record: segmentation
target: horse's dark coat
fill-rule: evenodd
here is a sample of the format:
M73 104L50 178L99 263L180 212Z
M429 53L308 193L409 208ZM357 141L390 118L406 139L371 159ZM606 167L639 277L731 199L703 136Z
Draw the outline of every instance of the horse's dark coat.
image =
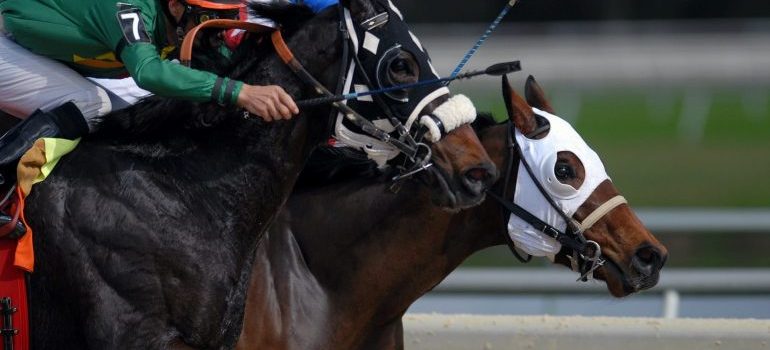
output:
M210 103L203 104L155 99L108 117L100 133L86 139L62 162L47 181L36 186L27 201L27 217L35 233L36 270L31 279L32 348L164 348L172 344L202 348L232 348L240 331L246 285L258 240L285 200L309 152L325 138L328 111L308 110L291 121L265 124L256 119L244 120L236 110L227 110ZM288 25L285 34L297 57L332 90L337 74L331 69L339 59L336 14L332 11L313 18L292 33L292 27L306 10L293 7L261 8ZM267 48L245 44L240 63L258 60L253 69L242 74L243 81L256 84L279 83L296 98L309 95L307 90Z
M239 349L402 349L403 343L401 317L411 303L438 283L470 254L485 247L504 243L500 230L503 218L497 204L488 199L480 206L452 215L431 202L428 188L415 181L407 181L396 195L388 190L390 183L380 178L362 163L332 156L327 152L316 152L309 163L318 165L304 169L302 177L329 175L335 184L320 188L306 187L296 188L282 214L268 231L258 250L249 293L248 309ZM504 136L499 127L484 143ZM490 127L494 122L478 121L480 128ZM320 153L324 162L317 161Z
M259 247L249 289L244 329L238 344L238 350L266 348L288 350L311 349L364 350L404 349L402 316L413 302L433 288L471 254L484 248L505 243L507 216L496 201L488 199L479 206L456 213L448 213L432 203L427 188L412 181L406 182L398 193L388 191L389 184L375 178L365 165L340 159L336 167L317 167L306 171L342 176L344 181L322 188L296 188L279 218L266 234L265 243ZM602 243L603 252L613 255L612 263L627 266L641 247L654 246L665 257L666 250L633 215L629 207L623 206L616 209L585 235ZM497 167L503 169L510 151L507 147L509 125L497 125L489 119L478 118L475 124L479 138ZM608 180L596 189L577 214L581 220L602 203L618 193ZM509 106L509 115L523 133L532 132L519 127L526 124L536 127L537 122L529 106L522 100ZM531 106L550 111L550 107L538 85L530 78L526 84ZM610 282L608 273L599 270L597 277L615 285L622 275ZM519 156L513 153L513 169L509 175L516 177ZM506 178L496 182L492 190L501 194ZM644 278L657 281L658 264L655 274ZM356 181L352 180L356 171L363 176ZM330 207L337 215L329 215Z

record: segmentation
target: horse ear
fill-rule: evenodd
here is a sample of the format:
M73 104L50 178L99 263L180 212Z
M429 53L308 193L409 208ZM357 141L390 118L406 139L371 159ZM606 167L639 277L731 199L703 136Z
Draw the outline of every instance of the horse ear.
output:
M524 99L513 90L506 75L503 75L502 84L503 95L509 118L520 131L525 135L529 134L536 129L536 122L534 114L531 108Z
M555 113L552 107L546 98L543 90L536 81L532 75L529 75L526 81L525 88L525 94L526 100L528 104L534 107L547 112L553 114Z

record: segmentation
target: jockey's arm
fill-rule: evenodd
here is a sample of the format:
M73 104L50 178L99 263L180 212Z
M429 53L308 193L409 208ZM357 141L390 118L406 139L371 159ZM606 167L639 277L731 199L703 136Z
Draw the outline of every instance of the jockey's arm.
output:
M120 54L121 59L129 73L134 79L139 87L162 96L181 98L200 102L215 101L222 105L228 105L235 104L268 121L282 119L288 119L299 111L296 105L289 95L281 88L277 86L253 86L208 72L190 68L162 59L158 54L155 45L148 43L135 43L124 48Z
M134 79L139 87L161 96L180 98L201 102L210 101L215 101L223 105L236 104L238 95L243 87L243 82L219 77L212 73L190 68L162 59L157 52L155 45L148 43L136 43L131 45L127 45L120 54L121 59L125 65L127 71Z

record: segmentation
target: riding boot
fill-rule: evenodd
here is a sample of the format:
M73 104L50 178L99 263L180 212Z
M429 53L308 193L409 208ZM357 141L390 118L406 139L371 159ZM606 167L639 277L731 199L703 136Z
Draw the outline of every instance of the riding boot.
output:
M37 139L45 137L51 137L73 139L80 137L88 133L89 129L84 117L76 105L71 101L48 112L38 110L15 126L0 138L0 186L6 190L1 193L6 193L15 181L17 164L22 155L28 151ZM10 215L0 211L0 224L10 221Z
M52 137L70 139L74 139L87 134L89 129L84 117L76 105L71 101L47 112L38 110L15 126L0 138L0 185L13 182L16 177L16 166L21 156L28 151L37 139L45 137Z

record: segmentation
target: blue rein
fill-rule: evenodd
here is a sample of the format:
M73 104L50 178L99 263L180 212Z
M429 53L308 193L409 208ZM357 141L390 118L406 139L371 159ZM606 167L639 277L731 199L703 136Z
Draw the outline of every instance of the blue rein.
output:
M478 50L481 45L485 42L494 30L498 27L502 20L516 3L519 0L509 0L506 5L494 21L490 25L484 33L470 50L469 50L449 77L441 78L402 85L395 86L362 92L345 94L333 96L329 96L307 99L296 102L299 107L311 106L338 101L354 99L360 97L378 94L410 88L441 83L448 86L453 80L467 78L482 74L479 72L471 72L460 75L460 72L471 58ZM509 72L520 70L516 62L516 68L510 65L514 62L508 62ZM503 71L499 71L491 75L499 75ZM489 71L491 67L486 70Z
M457 76L467 63L470 59L477 51L480 47L497 27L508 13L512 7L516 4L517 0L509 0L509 1L496 18L490 25L485 32L479 39L476 43L464 56L449 77L453 78Z

